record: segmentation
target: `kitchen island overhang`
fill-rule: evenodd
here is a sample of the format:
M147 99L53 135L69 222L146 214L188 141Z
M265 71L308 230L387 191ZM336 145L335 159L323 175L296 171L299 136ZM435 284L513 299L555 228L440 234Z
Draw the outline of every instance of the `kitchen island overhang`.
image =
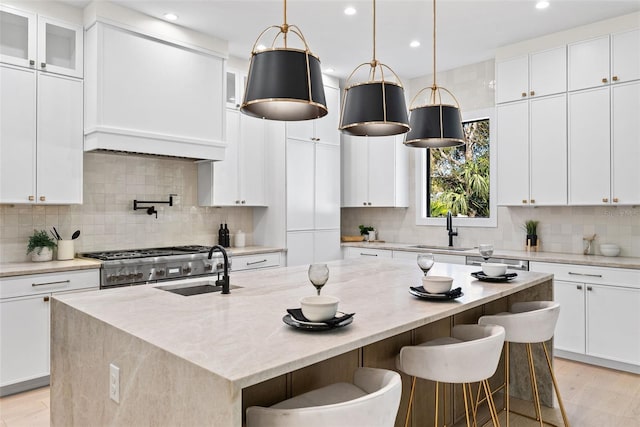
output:
M419 284L422 273L413 262L394 260L352 260L329 262L330 278L322 293L340 298L340 310L356 313L353 323L347 327L318 333L298 331L281 322L287 308L297 307L299 299L316 292L308 280L305 266L232 274L232 285L241 286L229 295L207 294L186 297L146 286L61 296L52 305L51 393L52 425L80 424L85 420L100 424L132 424L155 418L158 425L203 423L218 426L241 426L243 391L270 382L292 394L290 374L354 352L357 365L374 360L361 349L372 349L386 340L409 336L407 346L432 324L472 323L484 313L506 310L511 301L552 298L552 275L521 271L518 278L508 283L479 282L469 275L478 268L437 263L430 274L453 276L454 287L461 286L464 294L460 299L444 302L424 301L409 295L408 288ZM109 400L109 366L112 362L120 368L120 403ZM394 368L387 359L385 367Z

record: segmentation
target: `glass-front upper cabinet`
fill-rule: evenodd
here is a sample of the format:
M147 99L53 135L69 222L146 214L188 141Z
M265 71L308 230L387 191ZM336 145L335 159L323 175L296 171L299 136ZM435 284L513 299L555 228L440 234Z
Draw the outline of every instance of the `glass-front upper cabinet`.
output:
M36 61L36 33L37 29L36 22L36 15L8 7L0 4L0 62L27 67L35 67Z
M83 31L82 26L68 23L12 8L4 5L0 5L0 62L76 77L83 77Z

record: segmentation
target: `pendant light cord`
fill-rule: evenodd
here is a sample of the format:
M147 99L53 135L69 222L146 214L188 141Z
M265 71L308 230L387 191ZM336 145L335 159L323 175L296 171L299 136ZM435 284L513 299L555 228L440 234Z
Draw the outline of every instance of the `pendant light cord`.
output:
M373 58L372 63L375 67L376 61L377 63L376 56L376 2L377 1L373 0Z
M287 48L287 35L289 28L288 24L287 23L287 0L284 0L284 14L283 12L284 18L284 22L281 28L281 32L285 35L283 36L285 49Z
M434 91L437 87L436 80L436 0L433 0L433 87Z

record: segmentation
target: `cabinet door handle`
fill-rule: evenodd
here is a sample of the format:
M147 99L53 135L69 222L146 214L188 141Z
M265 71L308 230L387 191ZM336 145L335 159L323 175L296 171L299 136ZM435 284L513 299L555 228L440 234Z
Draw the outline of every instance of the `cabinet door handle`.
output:
M579 290L582 290L583 286L582 288L582 285L578 285L575 287Z
M70 283L70 280L62 280L64 281L59 281L40 283L32 283L32 287L43 286L53 285L60 284Z
M608 79L606 78L602 78L602 83L607 83L608 81Z
M591 286L587 286L587 291L592 291L592 287Z
M46 68L46 64L47 63L43 62L39 65L41 65L41 68Z
M530 91L530 95L533 96L535 95L535 91Z
M618 76L613 76L612 79L612 81L618 81L619 77L618 79Z
M49 302L50 298L49 296L45 296L43 299L44 302Z
M619 199L617 198L613 198L613 202L616 203L620 202L619 201Z
M601 200L605 203L608 203L608 198L604 198Z
M526 92L522 92L521 96L522 94L522 97L526 97L527 95L527 93Z
M602 275L600 274L594 274L580 273L570 272L567 274L571 275L580 276L593 277L602 278Z
M29 64L30 66L34 66L35 64L35 60L31 59L30 61L29 59Z
M41 196L40 195L39 200L43 202L46 201L46 197L45 196Z
M28 200L30 201L34 201L35 199L36 198L32 195L30 195L29 197L28 195Z
M247 266L252 265L263 263L267 262L267 259L264 259L262 260L250 262L247 262L246 264Z
M534 204L535 203L535 199L531 199L530 202L530 203Z
M373 256L377 257L379 255L377 254L361 253L359 254L362 256Z
M523 199L522 202L523 204L527 204L529 202L525 199Z

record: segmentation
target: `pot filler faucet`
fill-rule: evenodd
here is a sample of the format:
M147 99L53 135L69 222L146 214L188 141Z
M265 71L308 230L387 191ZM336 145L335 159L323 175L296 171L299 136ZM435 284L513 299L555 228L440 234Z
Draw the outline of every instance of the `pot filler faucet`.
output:
M228 274L228 270L229 266L227 253L223 246L218 245L214 245L210 250L208 254L208 259L212 259L213 252L218 251L222 253L224 261L224 265L223 278L215 281L216 285L222 286L222 294L230 294L230 279Z
M454 232L454 229L452 225L452 216L451 211L447 211L446 224L446 228L448 232L449 241L448 244L449 247L453 247L453 238L454 236L458 236L458 232L456 228Z

